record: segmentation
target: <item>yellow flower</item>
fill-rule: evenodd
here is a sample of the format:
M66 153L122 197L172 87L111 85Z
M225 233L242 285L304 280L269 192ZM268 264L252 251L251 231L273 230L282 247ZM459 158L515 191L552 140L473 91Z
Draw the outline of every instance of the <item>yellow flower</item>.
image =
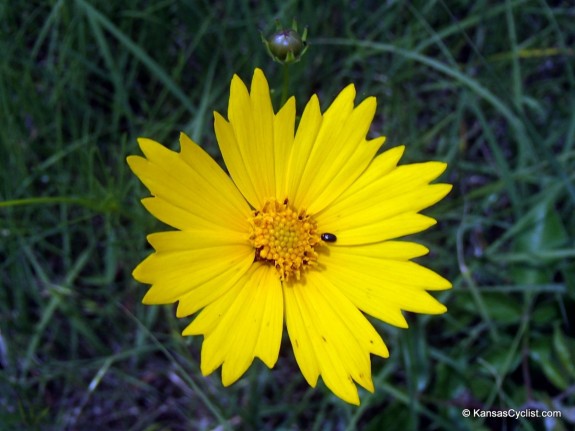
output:
M295 99L291 97L276 115L271 104L268 84L262 70L255 69L250 92L237 75L232 78L227 120L215 112L215 133L230 176L226 175L212 158L184 134L180 135L181 152L174 152L147 138L138 140L145 157L128 156L129 166L154 196L141 200L146 209L161 221L178 230L150 234L147 239L155 251L134 269L135 280L152 285L142 301L146 304L166 304L178 301L177 317L185 317L200 311L182 335L204 335L201 356L201 372L206 376L222 365L222 382L226 387L241 377L257 356L271 369L278 358L284 318L297 362L305 379L314 388L320 375L329 389L346 402L360 404L356 383L373 393L370 353L388 358L388 349L363 312L397 327L408 327L401 310L432 314L444 313L447 309L426 291L451 288L449 281L410 260L429 252L422 244L391 239L428 229L436 221L417 212L441 200L452 187L447 184L428 184L445 170L446 163L430 162L397 166L405 147L396 147L376 156L385 138L365 139L377 106L373 96L354 107L355 87L349 84L322 115L317 95L308 101L295 132Z

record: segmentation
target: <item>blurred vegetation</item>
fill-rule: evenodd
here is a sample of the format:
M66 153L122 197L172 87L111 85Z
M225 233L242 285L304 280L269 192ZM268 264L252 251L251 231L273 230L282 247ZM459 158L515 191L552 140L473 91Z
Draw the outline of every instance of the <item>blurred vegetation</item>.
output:
M0 430L211 430L215 429L304 430L456 429L461 430L566 430L575 427L575 122L575 7L571 1L528 0L484 1L300 1L266 2L231 0L146 1L39 0L0 4L0 118ZM140 302L146 288L131 280L131 269L149 252L144 237L160 226L138 203L146 193L125 165L125 157L137 151L136 136L149 136L176 149L179 130L185 131L218 159L211 111L226 112L229 82L234 72L249 81L255 67L262 67L276 91L281 87L281 66L270 61L259 36L273 32L277 18L288 27L294 17L309 28L310 48L300 63L291 66L291 80L299 111L312 93L318 93L324 106L349 82L355 82L359 98L377 95L378 110L371 134L388 136L387 146L407 144L405 162L434 159L450 163L443 180L454 183L454 190L445 201L426 212L440 220L438 226L416 237L433 251L421 261L452 280L455 288L438 296L450 309L444 316L409 316L409 331L374 323L391 349L389 360L373 359L375 394L363 393L359 409L337 399L320 383L317 389L309 388L298 370L286 338L279 361L272 371L257 361L244 378L230 388L222 388L218 372L204 379L199 372L201 337L183 338L178 334L187 322L175 319L172 307L144 307ZM562 411L559 419L486 419L461 417L462 409Z

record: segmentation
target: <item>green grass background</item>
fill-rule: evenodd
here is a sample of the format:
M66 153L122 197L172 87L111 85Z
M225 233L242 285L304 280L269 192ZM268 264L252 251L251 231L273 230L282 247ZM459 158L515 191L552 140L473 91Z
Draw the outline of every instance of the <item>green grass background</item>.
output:
M381 430L566 430L575 428L575 72L575 7L572 1L528 0L486 1L290 1L190 0L136 1L55 0L1 3L0 11L0 430ZM283 70L269 59L259 36L273 32L276 18L288 27L294 17L309 28L310 49L302 61L291 67L291 92L297 96L299 113L312 93L318 93L324 108L348 82L355 82L359 99L375 94L379 105L371 134L388 136L387 147L407 144L405 163L433 159L450 163L442 179L455 185L449 197L425 213L438 218L439 225L415 237L433 251L420 261L454 281L454 289L437 295L450 309L444 316L407 316L411 328L402 330L374 322L391 350L390 359L372 358L376 393L361 392L360 408L342 403L321 384L311 390L298 370L288 341L285 337L278 363L271 372L257 360L247 374L230 388L222 388L218 371L205 379L199 372L201 337L183 338L178 334L190 319L176 320L172 307L143 306L140 301L147 288L131 279L131 269L149 252L144 235L163 228L138 203L147 193L128 169L124 157L137 152L136 137L152 137L176 150L179 131L185 131L219 159L212 123L212 111L226 112L230 78L235 72L248 82L256 66L265 70L278 103ZM461 409L503 409L562 410L561 419L465 419Z

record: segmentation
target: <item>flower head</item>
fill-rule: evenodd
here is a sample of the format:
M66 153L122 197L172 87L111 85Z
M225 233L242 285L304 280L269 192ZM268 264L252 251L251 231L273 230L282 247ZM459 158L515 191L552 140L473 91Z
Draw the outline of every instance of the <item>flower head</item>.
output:
M295 132L295 101L293 97L275 114L272 107L268 84L262 70L255 69L250 92L238 76L233 76L227 118L215 112L215 132L229 176L197 144L181 133L179 153L146 138L138 140L145 157L128 156L128 164L153 195L141 201L153 215L176 230L151 234L147 238L155 251L135 268L133 275L138 281L152 285L142 301L146 304L164 304L178 302L177 317L184 317L200 312L182 334L204 336L201 354L201 371L205 376L222 366L222 383L227 386L238 380L257 356L271 369L278 359L284 319L297 362L306 381L315 387L319 376L336 395L349 403L360 404L356 383L373 392L370 354L387 357L389 350L363 313L399 327L408 327L401 310L439 315L447 309L426 291L448 289L451 283L434 272L409 260L426 254L428 250L420 244L394 239L427 229L436 221L418 212L442 199L452 187L448 184L429 184L446 169L445 163L431 162L397 166L405 147L397 147L376 155L385 138L365 139L377 106L373 96L354 106L355 86L347 86L323 114L315 94L307 104Z

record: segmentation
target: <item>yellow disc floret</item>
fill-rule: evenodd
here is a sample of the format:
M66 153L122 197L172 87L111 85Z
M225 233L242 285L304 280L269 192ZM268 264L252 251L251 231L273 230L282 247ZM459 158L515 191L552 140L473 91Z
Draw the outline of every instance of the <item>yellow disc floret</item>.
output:
M314 248L322 242L317 230L317 224L314 219L303 210L297 210L289 205L287 198L282 202L273 199L267 201L261 210L255 211L249 221L251 226L250 239L256 251L256 260L267 262L274 265L277 270L282 281L286 281L293 277L299 281L303 270L310 266L316 265L318 255Z

